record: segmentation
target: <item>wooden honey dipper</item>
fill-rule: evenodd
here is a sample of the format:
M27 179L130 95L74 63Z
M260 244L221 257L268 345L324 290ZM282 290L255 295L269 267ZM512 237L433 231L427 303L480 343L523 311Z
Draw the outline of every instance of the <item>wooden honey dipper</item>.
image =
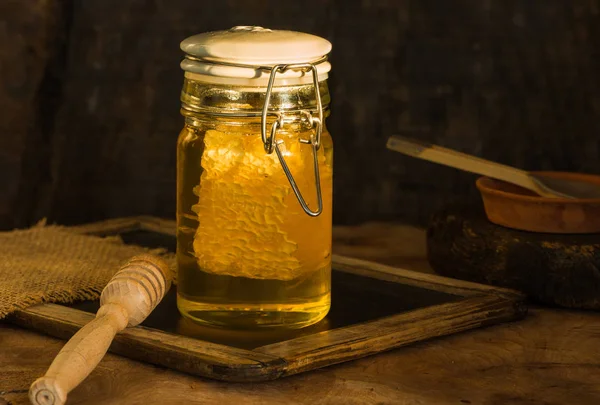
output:
M171 281L168 265L160 258L151 255L144 254L132 258L116 273L103 290L100 299L100 306L95 319L80 329L67 343L55 358L45 375L34 382L31 386L29 392L30 401L35 405L61 405L65 403L67 394L87 377L104 356L116 334L126 328L138 325L147 317L162 299L170 287Z

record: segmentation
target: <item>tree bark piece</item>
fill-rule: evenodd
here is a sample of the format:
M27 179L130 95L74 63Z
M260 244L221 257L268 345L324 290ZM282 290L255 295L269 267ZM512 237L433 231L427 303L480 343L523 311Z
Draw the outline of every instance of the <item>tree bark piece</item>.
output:
M526 293L532 299L541 303L571 308L600 309L600 234L573 235L534 233L513 230L496 225L488 221L482 209L467 205L453 205L438 211L432 218L427 233L427 251L429 263L436 272L442 275L471 281L516 289Z

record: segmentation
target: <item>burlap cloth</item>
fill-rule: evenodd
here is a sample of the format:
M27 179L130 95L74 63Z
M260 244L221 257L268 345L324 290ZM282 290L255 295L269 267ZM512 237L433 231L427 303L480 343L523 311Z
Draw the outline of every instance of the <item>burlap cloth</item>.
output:
M133 245L126 245L117 237L99 237L80 234L66 227L54 226L46 226L43 222L29 229L0 232L0 319L19 309L43 302L70 303L78 300L97 299L109 280L125 261L135 255L142 253L153 253L165 259L173 272L174 268L174 255L161 249L148 249Z

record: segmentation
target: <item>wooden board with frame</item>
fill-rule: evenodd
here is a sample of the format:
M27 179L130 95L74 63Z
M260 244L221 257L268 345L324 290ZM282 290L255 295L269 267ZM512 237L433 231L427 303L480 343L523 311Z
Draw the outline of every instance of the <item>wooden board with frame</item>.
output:
M271 380L340 363L386 351L420 341L523 318L527 312L525 297L520 292L411 271L346 257L333 255L332 308L328 316L316 325L293 331L232 331L196 325L180 316L176 308L176 287L172 288L152 314L139 326L124 330L115 337L109 351L130 358L196 375L224 381L250 382ZM15 324L63 339L69 338L93 318L99 303L95 301L78 303L71 306L51 304L38 305L17 312L8 319ZM134 217L117 219L74 227L74 231L96 235L120 235L125 242L153 247L162 246L173 251L175 244L175 222L149 217Z

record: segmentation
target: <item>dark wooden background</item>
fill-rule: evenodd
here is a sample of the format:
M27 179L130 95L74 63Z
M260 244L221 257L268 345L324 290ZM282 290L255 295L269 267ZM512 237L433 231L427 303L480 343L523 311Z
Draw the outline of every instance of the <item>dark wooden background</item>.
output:
M600 0L307 0L303 1L111 0L2 0L0 8L0 228L23 227L44 217L60 223L74 223L126 215L149 214L173 218L175 202L175 141L183 121L178 113L181 82L179 41L192 34L243 24L306 31L323 36L333 43L331 83L333 102L329 125L335 140L335 223L351 223L381 219L424 224L432 212L446 202L464 196L477 198L474 176L386 151L385 140L391 133L402 133L527 169L549 169L600 173Z

